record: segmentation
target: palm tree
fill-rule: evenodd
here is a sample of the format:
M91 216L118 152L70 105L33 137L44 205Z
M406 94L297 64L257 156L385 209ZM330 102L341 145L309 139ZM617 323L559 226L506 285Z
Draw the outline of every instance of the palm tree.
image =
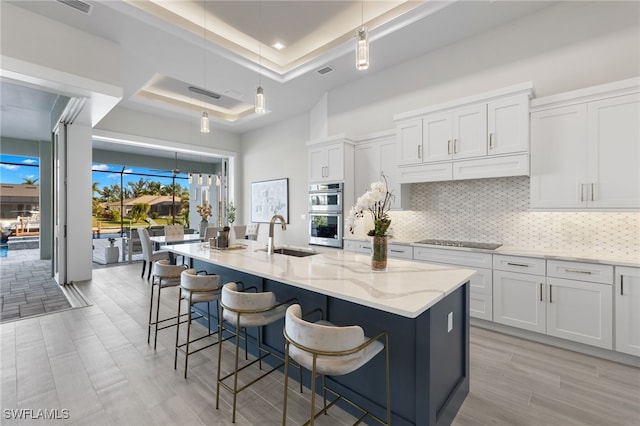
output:
M151 195L162 195L162 186L161 182L157 181L152 181L148 183L148 193Z
M29 178L22 178L23 182L23 184L30 185L36 185L39 179L37 178L33 179Z
M136 198L142 195L145 195L149 193L148 185L149 181L146 179L140 178L138 182L131 181L126 184L131 188L127 188L130 190L130 194L132 198Z

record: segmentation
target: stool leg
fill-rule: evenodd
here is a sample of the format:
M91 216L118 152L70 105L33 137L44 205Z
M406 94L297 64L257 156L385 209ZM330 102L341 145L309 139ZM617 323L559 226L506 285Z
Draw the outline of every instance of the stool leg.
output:
M143 278L145 273L146 265L146 260L143 259L143 266L141 276Z
M161 291L162 287L161 286L162 279L160 277L158 284L158 291L156 309L155 331L154 340L154 350L156 349L157 345L158 326L159 316L160 303Z
M284 377L284 391L283 410L282 425L285 426L286 424L287 398L288 394L288 377L289 355L289 346L290 344L288 340L285 343L285 354Z
M176 321L176 339L175 343L174 362L174 370L177 369L177 359L179 344L179 331L180 327L181 305L181 299L182 301L181 294L182 292L180 288L179 290L178 297L178 308Z
M239 354L239 343L241 326L240 325L240 313L237 314L236 339L235 357L234 376L233 404L232 423L235 423L236 413L237 391L238 376ZM245 332L246 334L246 327Z
M211 303L207 302L207 314L208 332L209 336L211 333L211 326L210 321L211 323L210 308L210 304Z
M150 296L149 312L148 329L148 345L150 342L150 338L152 322L152 316L153 298L155 284L152 281Z
M314 425L315 415L315 398L316 376L316 359L317 355L313 354L312 370L311 381L311 400L310 421L309 425L312 426Z
M221 332L218 335L218 363L217 374L216 397L216 409L219 409L219 403L220 385L221 369L221 365L222 347ZM223 321L223 314L224 308L221 308L219 312L219 317L218 325L220 331L222 329Z
M191 325L192 319L192 311L191 313L192 305L192 294L190 291L189 296L187 310L188 317L187 330L187 338L185 346L185 355L184 378L187 379L187 372L189 352L190 332Z

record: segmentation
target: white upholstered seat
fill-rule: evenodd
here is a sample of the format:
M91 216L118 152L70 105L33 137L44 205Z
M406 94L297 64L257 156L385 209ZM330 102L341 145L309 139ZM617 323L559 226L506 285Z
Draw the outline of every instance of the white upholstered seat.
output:
M311 390L315 391L315 379L318 374L323 376L324 409L315 414L315 392L312 392L311 410L309 423L313 425L315 418L341 399L360 409L365 413L359 421L368 416L383 424L389 425L390 421L390 407L388 341L387 333L383 332L372 338L367 338L361 326L336 326L326 321L309 322L303 319L300 305L296 304L289 306L286 312L284 333L286 341L285 348L285 381L283 411L283 425L286 421L287 387L289 358L311 371ZM386 422L375 415L360 407L326 386L325 376L336 376L350 373L364 366L385 349L386 362L387 416ZM326 391L333 393L338 397L327 406ZM384 343L379 340L383 339Z
M159 326L161 324L179 317L174 316L160 320L159 317L161 292L162 288L179 286L181 274L186 268L184 265L172 265L168 260L164 259L158 261L153 264L153 277L150 296L148 331L148 344L150 341L151 328L154 327L154 349L156 349L158 331L169 327L176 326L172 323L167 325ZM152 321L154 291L155 287L158 287L157 297L156 298L155 321Z
M275 295L270 292L249 292L249 288L240 291L237 283L233 282L223 285L221 299L222 314L220 318L220 330L224 321L229 325L224 329L230 333L229 326L235 331L235 366L234 371L223 376L221 370L222 348L219 344L218 361L218 376L216 398L216 410L219 406L220 387L222 386L233 394L232 415L232 422L235 423L237 395L249 386L284 365L284 360L279 356L266 350L262 346L262 327L275 322L283 318L286 311L286 306L294 300L290 300L281 303L277 302ZM258 327L257 341L258 347L258 353L256 359L239 368L239 342L241 331L245 328L245 341L246 341L246 327ZM238 374L246 368L257 362L262 371L262 359L271 356L283 361L243 386L238 386ZM233 386L224 382L228 379L233 379Z
M185 354L184 378L187 377L188 360L189 355L219 343L219 339L209 344L190 351L189 345L220 332L219 324L216 324L216 329L212 334L211 327L210 302L219 300L221 295L222 283L220 276L216 275L199 274L195 269L186 269L181 272L180 281L180 291L178 299L178 313L176 325L176 342L174 358L174 369L177 369L177 360L178 350ZM207 316L208 334L199 338L190 340L192 318L191 312L193 305L198 303L207 303ZM185 343L179 344L179 330L180 332L179 320L181 313L182 300L186 300L188 317L187 326L187 334ZM219 305L215 304L219 315Z

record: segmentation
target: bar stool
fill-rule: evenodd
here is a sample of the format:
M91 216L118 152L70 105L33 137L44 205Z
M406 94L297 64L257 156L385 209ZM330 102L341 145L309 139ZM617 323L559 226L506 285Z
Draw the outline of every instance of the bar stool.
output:
M176 326L176 341L174 357L174 369L177 369L177 361L178 351L184 353L185 357L184 374L184 378L187 378L188 357L192 354L217 344L219 340L194 350L189 351L189 345L196 342L216 334L220 332L219 323L216 325L216 329L212 334L211 325L210 307L209 302L216 301L217 311L219 316L219 301L222 287L221 278L217 275L207 275L205 271L198 272L194 269L186 269L181 272L180 281L180 291L178 297L178 312ZM207 316L208 334L192 340L190 340L190 336L192 319L192 306L198 303L207 303ZM186 343L179 344L180 321L182 300L186 300L187 304L187 313L189 317L187 321L187 328Z
M384 425L390 425L391 419L388 332L381 332L371 339L365 336L362 328L358 326L352 326L340 327L323 320L313 323L303 319L300 304L293 304L286 310L284 335L286 340L285 347L285 361L284 374L285 380L282 425L286 424L287 397L288 383L288 367L290 358L294 360L300 365L311 371L311 415L308 424L313 425L315 418L326 411L339 400L343 400L364 413L355 424L359 424L368 416ZM386 358L386 422L357 404L327 387L326 382L326 376L336 376L348 374L360 368L384 349ZM322 375L322 384L324 403L324 408L315 414L315 384L317 375ZM327 391L337 397L327 406ZM384 340L383 344L380 339Z
M235 362L233 372L222 377L221 372L222 344L218 349L218 377L216 395L216 410L219 406L220 385L233 394L233 407L232 422L235 423L237 394L284 365L284 359L276 354L262 348L262 327L273 323L283 318L288 305L296 299L291 299L280 303L276 301L275 295L271 292L257 292L257 287L250 287L239 292L237 283L231 282L223 285L221 297L221 312L219 329L222 329L223 320L235 329ZM247 327L258 327L258 355L256 359L239 368L239 343L241 330L245 328L245 343ZM282 361L282 362L243 386L238 387L238 373L258 361L260 370L262 370L262 360L270 355ZM225 381L233 376L233 386L228 385ZM300 375L300 386L302 392L302 381ZM256 293L248 292L254 288ZM229 331L229 327L225 327L225 331Z
M180 317L176 316L160 320L159 317L161 291L163 288L179 286L181 274L187 267L183 265L173 265L167 260L159 260L153 264L153 275L150 300L148 330L148 344L150 341L151 328L155 326L154 341L154 349L156 349L158 331L164 329L177 325L173 323L159 327L159 324L174 320ZM154 290L157 285L158 291L156 304L155 321L152 321Z

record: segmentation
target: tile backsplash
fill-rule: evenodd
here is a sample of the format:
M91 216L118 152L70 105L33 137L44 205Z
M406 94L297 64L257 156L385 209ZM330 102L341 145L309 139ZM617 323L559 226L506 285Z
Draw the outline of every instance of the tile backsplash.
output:
M524 177L499 178L411 184L411 211L391 211L393 236L399 240L416 241L427 238L489 242L498 242L504 245L526 249L561 250L618 256L640 256L640 212L529 212L529 177ZM356 236L364 236L370 224L357 223Z

